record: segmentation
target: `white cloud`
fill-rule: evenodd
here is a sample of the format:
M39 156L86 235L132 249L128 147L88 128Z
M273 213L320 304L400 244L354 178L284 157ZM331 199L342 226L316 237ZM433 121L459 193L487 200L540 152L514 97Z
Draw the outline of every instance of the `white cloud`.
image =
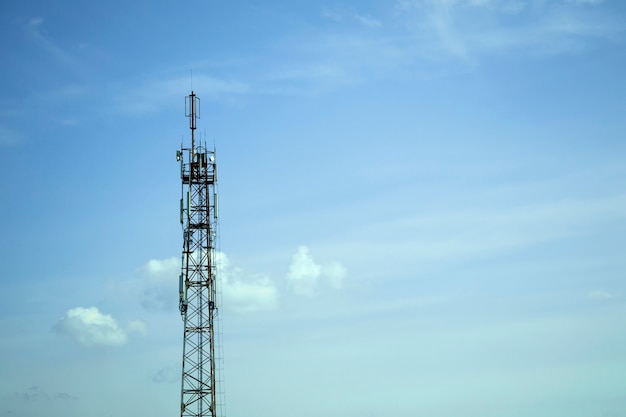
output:
M256 274L253 275L245 274L241 268L231 266L228 258L224 253L219 252L217 258L217 262L220 274L222 293L227 307L240 312L250 312L266 310L270 310L277 307L278 297L278 291L273 281L268 276Z
M304 245L299 247L292 257L291 263L287 275L287 280L291 288L295 294L307 296L312 296L316 294L318 286L320 280L326 280L333 289L341 289L343 286L343 281L347 272L345 267L338 262L333 261L323 265L320 265L315 262L308 248Z
M300 246L297 251L292 257L292 260L287 275L287 279L290 284L293 291L297 294L310 296L314 295L317 286L317 282L321 273L321 267L314 262L310 254L309 249L305 246Z
M334 261L322 266L322 276L327 278L332 288L337 289L343 289L343 282L347 274L346 268L338 262Z
M138 321L133 321L127 330L122 329L113 317L109 315L101 313L96 307L82 308L84 307L77 307L67 311L55 328L59 333L67 335L71 337L81 345L89 347L96 346L120 346L126 344L128 340L128 332L135 332L140 328L145 331L145 326Z
M218 269L218 291L222 294L224 308L241 313L272 310L278 307L279 291L273 279L265 274L249 273L242 268L232 264L228 256L222 252L217 252L215 262ZM141 294L141 303L147 310L175 310L178 302L178 281L180 273L180 259L173 257L164 259L151 259L140 270L141 278L137 281ZM306 246L300 246L292 258L287 275L287 280L292 291L297 295L313 296L317 291L321 283L333 289L342 289L348 271L341 263L334 261L319 264L315 262ZM146 332L144 328L133 325L132 329L140 333Z
M172 272L180 268L180 260L175 257L164 259L152 259L147 262L141 270L153 281L164 281L168 279Z
M164 259L151 259L141 268L140 273L142 280L140 285L141 289L141 293L140 298L142 306L148 310L175 310L178 305L178 278L180 274L181 262L179 258L172 257Z
M278 291L273 281L265 275L245 273L241 268L231 265L229 258L222 252L217 252L215 261L218 267L218 288L221 292L224 299L224 307L239 312L249 312L274 309L277 305ZM153 259L147 262L140 270L141 277L141 303L147 310L173 310L177 308L178 302L178 282L181 271L181 260L176 257L162 259Z
M273 281L269 277L260 275L249 278L249 282L236 278L236 273L229 277L227 281L223 281L223 294L228 303L234 309L240 312L249 312L274 309L277 305L278 295L277 289Z
M148 334L148 329L146 323L140 320L131 320L128 325L127 328L127 333L132 334L130 333L135 333L144 336Z

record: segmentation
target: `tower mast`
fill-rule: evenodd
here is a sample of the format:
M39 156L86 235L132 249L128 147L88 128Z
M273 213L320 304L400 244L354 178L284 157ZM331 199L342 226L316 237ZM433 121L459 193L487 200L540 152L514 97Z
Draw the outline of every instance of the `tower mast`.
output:
M217 417L216 388L216 372L215 341L218 310L216 280L217 276L216 253L217 223L218 214L216 181L217 177L217 167L215 159L215 150L211 151L202 146L197 146L195 140L196 120L200 117L199 110L200 101L193 91L186 98L186 116L190 119L191 141L191 148L182 147L177 153L177 159L180 163L182 185L180 204L180 220L183 230L183 243L181 269L179 285L179 307L184 323L181 396L181 417Z

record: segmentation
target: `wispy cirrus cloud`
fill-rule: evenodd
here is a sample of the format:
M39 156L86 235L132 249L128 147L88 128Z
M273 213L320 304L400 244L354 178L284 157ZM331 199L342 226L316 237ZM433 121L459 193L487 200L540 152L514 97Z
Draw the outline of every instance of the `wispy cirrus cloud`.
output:
M56 42L51 37L44 33L43 29L44 19L41 17L33 17L26 22L23 26L24 31L30 38L34 42L43 50L56 61L67 68L75 70L81 64L79 60Z
M383 25L381 21L368 15L355 14L354 17L356 20L365 26L372 27L379 27Z
M312 96L367 82L380 77L386 77L403 71L417 59L412 41L406 37L387 36L381 32L375 35L348 31L343 33L332 32L321 34L317 37L286 41L284 48L295 51L295 57L289 60L285 60L278 66L271 66L260 81L261 87L258 91L265 94Z
M623 22L602 7L602 2L593 1L485 0L402 0L377 13L337 7L321 9L324 30L295 36L282 42L279 49L284 56L285 50L291 59L281 59L279 66L269 65L259 81L260 87L256 92L268 94L313 95L376 79L415 73L415 68L427 68L431 65L452 60L463 66L475 66L488 56L512 54L536 57L581 51L597 42L612 42L620 40L624 34Z
M424 270L442 266L451 267L480 259L496 259L510 254L519 253L546 245L562 242L564 246L570 241L581 239L589 235L593 236L596 230L622 224L626 216L626 195L618 195L602 198L536 202L506 207L480 207L449 210L395 217L368 224L343 241L335 244L329 249L353 265L358 265L362 259L367 259L369 268L355 272L361 275L368 274L382 279L399 274L406 274L407 265ZM600 298L604 296L604 292L599 292L590 298Z
M590 10L590 6L599 6L602 1L566 0L541 1L501 0L404 0L396 3L397 14L414 34L427 43L425 47L432 54L447 54L468 60L477 59L482 55L524 48L531 48L541 53L559 53L576 51L585 46L590 40L601 39L610 40L622 35L624 31L623 25L607 12L600 10Z
M348 24L355 22L367 27L379 27L383 25L382 21L374 17L370 14L357 12L347 8L337 7L332 8L324 7L321 13L322 18L333 21L337 23Z

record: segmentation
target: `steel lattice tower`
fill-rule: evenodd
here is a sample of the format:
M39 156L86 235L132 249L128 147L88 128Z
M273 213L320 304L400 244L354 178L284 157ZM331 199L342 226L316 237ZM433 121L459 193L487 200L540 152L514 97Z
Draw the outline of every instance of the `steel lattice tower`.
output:
M191 148L182 147L177 153L177 159L180 163L182 186L180 205L180 221L183 227L183 239L182 262L179 289L180 299L179 307L184 323L181 399L181 417L218 416L216 373L216 327L218 323L217 294L217 266L216 247L218 210L216 184L217 176L217 167L215 159L215 150L209 152L205 147L196 145L195 139L196 121L199 117L199 98L192 92L186 99L186 116L190 119L191 139Z

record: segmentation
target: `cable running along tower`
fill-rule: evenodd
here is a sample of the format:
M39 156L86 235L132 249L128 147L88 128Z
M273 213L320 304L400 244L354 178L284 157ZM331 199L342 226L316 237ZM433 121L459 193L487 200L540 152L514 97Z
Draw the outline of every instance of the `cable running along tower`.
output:
M197 145L195 137L196 122L199 117L200 101L193 91L185 100L186 114L190 121L191 139L191 147L182 147L176 154L179 162L182 183L180 205L180 220L183 230L182 262L179 286L179 307L184 323L181 399L181 417L217 417L221 415L216 398L218 394L216 373L219 369L215 343L218 326L216 243L217 239L218 200L216 184L217 178L217 167L215 159L215 150L209 151L205 146Z

